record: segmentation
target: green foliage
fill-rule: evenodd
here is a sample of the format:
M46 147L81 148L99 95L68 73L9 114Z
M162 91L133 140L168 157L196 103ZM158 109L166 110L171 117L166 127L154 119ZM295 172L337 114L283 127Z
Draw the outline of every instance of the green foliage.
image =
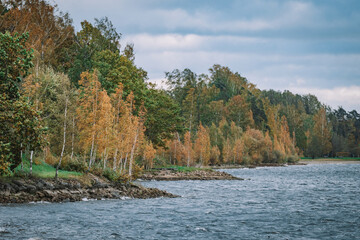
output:
M155 145L160 146L165 146L164 140L172 138L174 132L183 132L182 124L183 120L180 115L180 108L164 91L155 89L150 89L149 92L148 99L145 104L145 108L147 109L147 116L145 124L146 128L146 132L145 133L150 141Z
M70 159L66 161L62 161L61 168L63 170L67 171L71 171L83 173L87 171L88 169L88 167L84 161L76 158L75 158L72 160Z
M8 32L4 33L6 34L0 33L0 93L5 99L12 100L19 99L20 95L19 90L19 86L23 78L29 74L29 70L32 66L31 59L32 61L32 51L28 51L25 46L26 41L28 37L28 34L24 34L20 35L16 34L13 36Z
M30 104L20 97L19 85L23 78L29 74L29 68L32 66L31 61L32 56L30 51L26 51L25 44L28 35L24 34L20 36L12 36L8 33L0 33L0 56L2 60L0 64L0 141L9 147L12 155L11 159L7 153L0 153L8 156L6 161L9 161L10 169L14 169L20 162L20 151L27 147L33 150L39 149L44 143L42 136L43 130L39 117L39 113L33 109Z
M4 143L0 141L0 176L9 174L10 173L10 169L9 168L12 156L12 154L10 150L10 143L4 144Z

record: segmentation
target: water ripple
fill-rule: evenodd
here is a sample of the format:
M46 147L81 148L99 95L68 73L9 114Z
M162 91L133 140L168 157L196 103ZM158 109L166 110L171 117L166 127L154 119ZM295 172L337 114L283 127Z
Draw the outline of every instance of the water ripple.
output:
M160 188L182 196L174 199L163 198L142 200L138 199L111 200L53 204L44 203L26 204L13 204L0 206L0 239L357 239L360 234L360 174L360 165L328 165L293 166L284 168L234 169L225 171L241 178L252 179L245 181L208 181L142 182L143 185Z

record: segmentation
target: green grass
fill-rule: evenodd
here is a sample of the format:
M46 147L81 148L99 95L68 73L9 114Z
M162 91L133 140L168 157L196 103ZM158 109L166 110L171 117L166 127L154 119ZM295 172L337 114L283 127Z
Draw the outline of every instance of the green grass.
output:
M54 178L55 176L56 169L52 166L45 163L46 162L41 162L39 165L33 164L33 170L32 168L33 175L42 178ZM79 176L82 176L83 174L78 172L68 171L59 170L58 175L59 178L75 178ZM29 174L30 172L30 164L29 162L25 160L24 162L24 166L23 170L21 170L21 166L18 166L15 170L15 176L17 172L18 173L23 172L21 173Z

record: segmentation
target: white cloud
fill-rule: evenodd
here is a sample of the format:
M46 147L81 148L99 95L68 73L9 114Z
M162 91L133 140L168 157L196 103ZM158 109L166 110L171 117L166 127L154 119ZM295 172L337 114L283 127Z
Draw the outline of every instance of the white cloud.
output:
M337 87L329 89L317 88L290 88L289 90L294 93L303 94L308 94L310 93L318 97L319 100L323 103L330 106L334 109L336 109L341 105L345 110L350 111L355 109L360 113L360 86L353 85L355 86L349 86Z
M204 48L208 48L212 51L218 51L219 48L226 48L230 45L234 46L247 44L254 45L267 42L267 40L259 38L251 37L246 37L226 35L218 35L214 36L208 35L186 34L187 35L175 34L160 34L156 35L146 34L134 34L132 35L127 35L124 37L123 42L134 43L136 50L143 53L146 52L153 52L176 51L195 51L204 50Z

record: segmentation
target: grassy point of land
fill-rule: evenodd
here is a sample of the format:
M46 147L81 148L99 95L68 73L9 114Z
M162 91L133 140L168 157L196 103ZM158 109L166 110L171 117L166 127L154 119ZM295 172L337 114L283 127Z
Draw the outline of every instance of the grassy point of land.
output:
M55 176L56 168L44 162L39 162L41 163L35 164L34 162L32 170L32 175L37 177L44 178L54 178ZM58 173L58 177L67 179L72 178L77 178L83 175L83 174L78 172L70 171L59 170ZM23 164L23 168L22 170L20 165L15 170L15 175L21 174L28 175L30 174L30 165L28 161L24 161Z

